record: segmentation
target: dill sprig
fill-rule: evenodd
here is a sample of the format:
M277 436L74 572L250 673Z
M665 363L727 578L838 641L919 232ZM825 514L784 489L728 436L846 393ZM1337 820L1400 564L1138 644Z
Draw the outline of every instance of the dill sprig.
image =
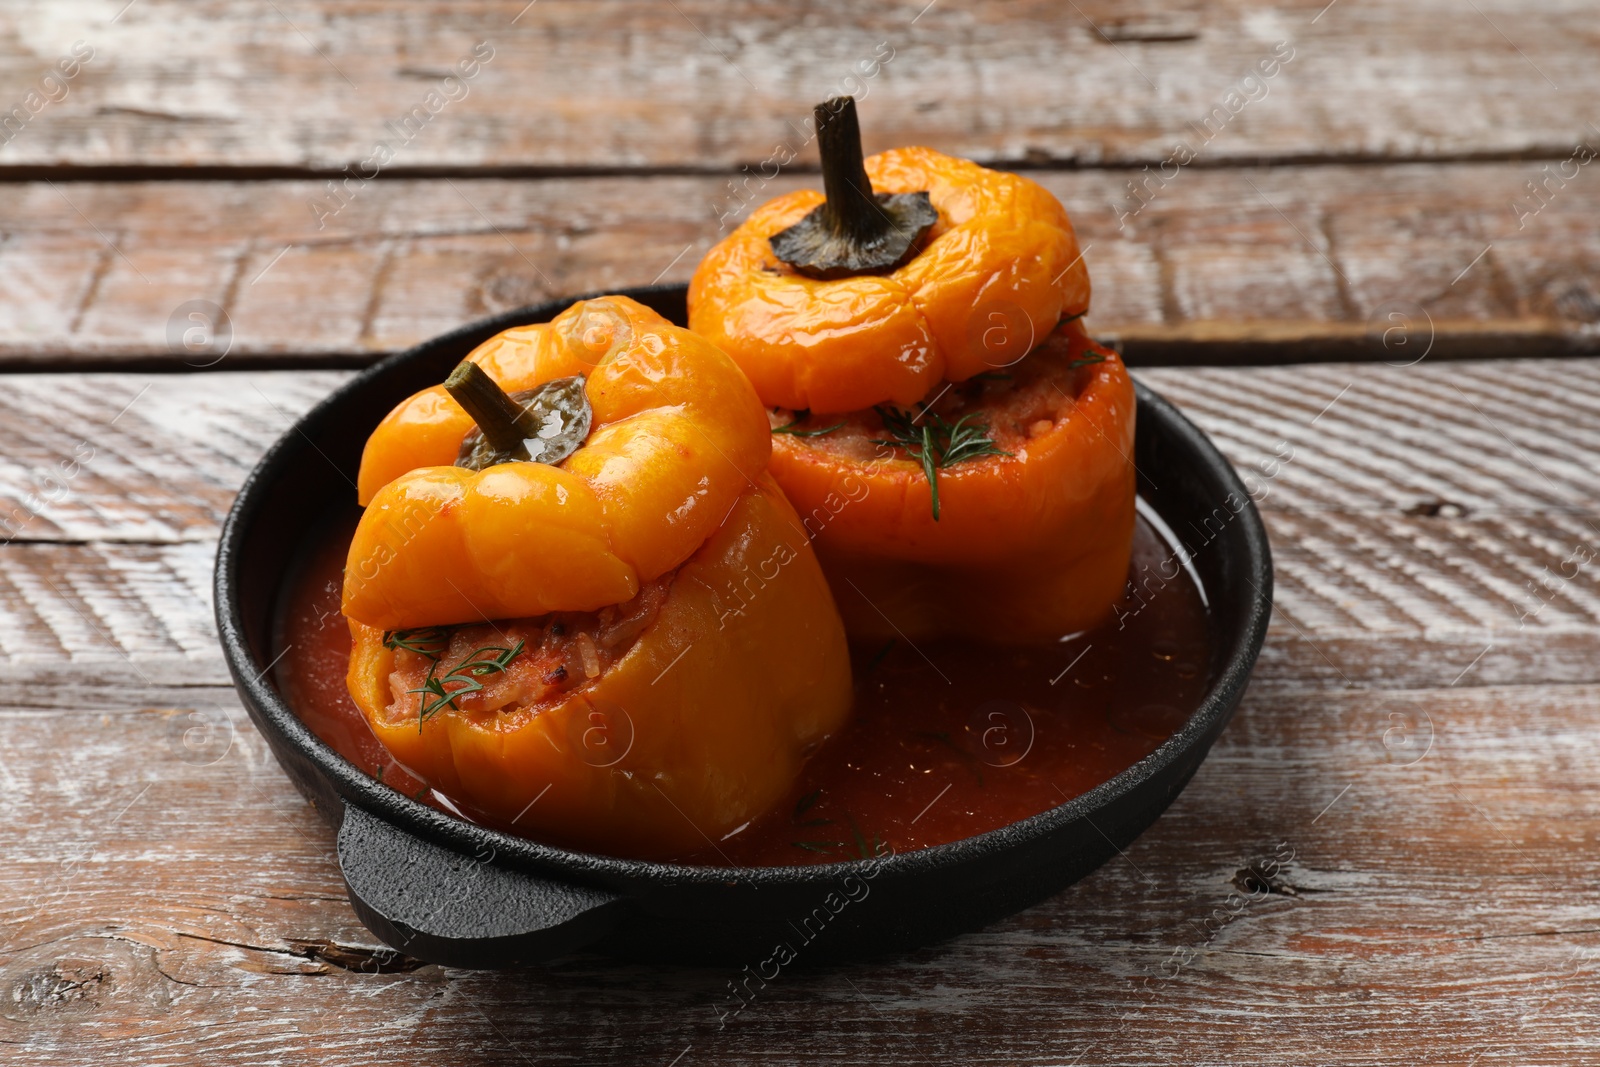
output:
M826 855L841 853L847 858L867 860L878 858L886 852L887 844L875 833L871 836L870 843L862 833L853 818L849 819L853 840L849 842L830 840L799 840L791 841L791 846Z
M382 641L384 647L393 650L404 649L436 661L448 647L450 637L444 627L425 627L412 629L389 631L384 634Z
M988 424L977 420L977 413L969 413L951 423L922 405L916 413L880 405L875 408L890 439L872 442L898 447L920 462L931 487L933 519L938 522L941 511L937 475L937 470L968 460L989 456L1010 456L1014 454L998 448L990 438Z
M796 805L792 819L795 825L803 827L812 827L830 825L834 824L832 819L818 817L807 819L800 818L812 808L820 797L822 791L818 789L800 798ZM811 844L820 844L818 841Z
M857 858L865 860L877 858L883 853L886 843L880 839L875 832L872 836L870 845L864 837L853 816L847 816L856 848Z
M794 412L794 416L789 424L771 429L773 434L784 434L804 438L824 435L840 428L846 424L843 420L831 426L815 429L798 429L799 424L807 420L810 414L808 410Z
M1072 360L1068 365L1068 370L1075 370L1080 368L1086 366L1104 363L1106 358L1105 354L1096 352L1091 355Z
M436 656L422 687L407 691L419 694L419 733L426 721L447 708L459 708L458 700L463 696L484 690L485 686L478 679L487 675L504 672L515 658L523 652L526 643L520 639L513 647L499 646L483 646L468 654L466 658L442 677L437 676L438 660Z
M897 640L896 638L891 638L875 655L863 670L862 674L870 674L877 668L893 648Z
M862 832L853 815L846 813L844 817L848 824L851 840L792 840L790 846L825 855L841 854L848 859L854 852L854 858L873 859L883 854L888 845L874 832L869 840ZM819 789L800 798L795 807L791 823L797 827L812 828L837 825L834 819L819 817L802 819L817 802L823 791Z
M985 787L985 780L979 761L968 751L960 745L956 743L948 732L938 732L918 731L917 736L934 741L951 749L974 774L980 788Z

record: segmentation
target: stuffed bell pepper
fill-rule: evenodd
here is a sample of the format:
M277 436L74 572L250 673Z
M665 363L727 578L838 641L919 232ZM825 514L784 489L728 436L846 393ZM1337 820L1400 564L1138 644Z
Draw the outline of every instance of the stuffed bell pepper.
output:
M549 323L507 330L475 349L443 385L414 394L382 421L365 446L358 487L365 510L348 555L342 604L354 638L348 688L377 737L401 765L432 787L490 822L567 846L644 857L671 857L705 846L764 813L788 790L809 752L843 724L851 701L849 664L842 624L799 519L767 473L770 428L761 404L737 367L714 346L625 297L579 302Z
M1052 640L1099 623L1125 585L1135 519L1133 386L1118 356L1091 341L1080 320L1089 306L1090 281L1069 220L1058 200L1034 182L915 146L863 158L853 99L833 98L815 110L825 192L796 191L766 203L703 259L689 289L689 326L728 353L748 375L769 412L774 440L770 471L804 518L853 638L960 635L999 642Z

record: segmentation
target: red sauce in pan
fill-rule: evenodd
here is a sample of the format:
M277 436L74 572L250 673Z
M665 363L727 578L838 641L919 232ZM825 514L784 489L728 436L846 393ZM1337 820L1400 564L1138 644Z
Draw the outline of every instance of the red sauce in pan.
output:
M957 641L852 648L856 697L852 722L817 751L786 800L767 816L686 857L685 863L755 866L810 864L918 849L982 833L1054 807L1110 779L1151 752L1187 719L1205 693L1211 666L1206 607L1198 587L1174 550L1140 514L1126 594L1104 625L1047 647L988 647ZM370 732L344 687L351 640L339 607L342 567L353 526L331 533L309 558L291 588L280 625L278 684L291 706L317 736L365 772L397 790L459 815L458 808L395 765Z

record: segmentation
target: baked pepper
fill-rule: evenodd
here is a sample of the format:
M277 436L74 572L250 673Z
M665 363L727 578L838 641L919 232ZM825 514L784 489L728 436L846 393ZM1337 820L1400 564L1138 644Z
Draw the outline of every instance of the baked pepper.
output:
M853 100L831 100L815 109L827 194L798 190L767 202L703 258L689 288L689 326L735 358L767 405L819 413L852 412L887 402L906 406L927 398L945 382L957 382L1010 365L1065 318L1083 314L1089 306L1090 282L1070 221L1057 199L1033 181L919 147L889 149L862 161ZM811 262L788 263L773 250L774 240L811 219L845 261L870 268L872 258L850 259L850 250L898 249L901 216L875 210L893 198L924 193L937 215L901 262L843 276ZM886 229L855 240L845 229L853 225ZM839 220L824 217L830 207L842 210Z
M1133 387L1119 358L1091 341L1080 322L1089 304L1089 278L1063 207L1036 183L921 148L899 148L862 160L853 102L827 101L815 111L827 197L806 190L782 196L760 208L702 261L689 290L689 322L743 367L769 409L774 433L773 475L804 518L853 637L961 635L1001 642L1053 640L1101 621L1125 584L1135 516ZM937 218L925 228L910 209L848 213L837 205L878 205L924 193Z
M844 722L851 698L848 657L839 617L797 515L765 472L771 438L761 404L731 360L705 341L622 296L580 302L549 323L507 330L471 353L445 386L424 390L400 404L372 434L363 455L358 490L365 507L347 562L342 604L353 634L349 690L379 740L404 768L479 818L573 847L660 859L702 847L764 813L787 791L809 752Z

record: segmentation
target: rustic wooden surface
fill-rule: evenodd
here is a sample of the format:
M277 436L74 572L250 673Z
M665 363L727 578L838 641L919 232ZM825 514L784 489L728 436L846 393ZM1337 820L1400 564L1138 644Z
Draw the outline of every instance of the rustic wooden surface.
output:
M1593 798L1600 787L1600 470L1600 329L1600 194L1592 168L1528 194L1584 142L1597 146L1593 14L1583 3L1157 2L724 5L676 0L431 3L64 1L0 10L0 112L81 39L96 50L77 77L0 149L0 505L0 993L0 1063L551 1063L1558 1064L1600 1062L1600 830ZM896 959L788 974L722 1031L715 1012L731 972L620 966L586 956L507 976L440 969L383 952L345 902L328 831L286 782L227 685L208 602L215 536L238 484L288 423L362 364L467 319L571 291L685 279L736 203L730 191L883 41L894 57L865 81L868 148L915 140L1031 171L1073 210L1095 279L1094 330L1120 340L1145 381L1183 406L1258 486L1278 565L1277 613L1241 713L1177 804L1121 858L1053 900L984 931ZM477 78L320 229L310 204L481 41L495 50ZM1296 55L1142 210L1126 194L1279 40ZM191 300L227 309L228 340L194 352L173 344L168 323ZM1268 888L1249 869L1290 857ZM815 180L785 171L760 197Z
M179 370L366 362L478 317L575 292L685 280L722 231L713 211L727 180L704 175L540 179L402 179L374 182L319 231L307 206L324 188L318 181L17 183L1 206L0 366L24 369L71 359L96 365ZM1070 206L1094 281L1093 324L1101 336L1121 339L1134 362L1414 358L1431 343L1433 356L1573 353L1600 349L1600 182L1585 170L1521 228L1509 204L1548 162L1230 168L1183 172L1130 219L1126 170L1029 172ZM193 353L173 343L168 324L192 300L225 307L231 336L225 349ZM771 195L817 179L784 175L764 188Z
M49 5L12 5L0 21L8 46L0 71L19 90L79 39L95 51L62 104L4 150L6 165L87 168L314 168L336 173L361 158L481 41L492 53L460 99L449 101L397 154L393 166L409 169L505 168L526 171L668 168L719 172L765 159L774 143L797 136L822 93L852 90L870 102L866 148L925 142L980 159L1024 163L1140 164L1154 162L1282 40L1294 57L1206 149L1206 161L1477 158L1570 152L1572 138L1588 136L1594 20L1583 0L1372 3L1367 0L1208 0L1010 0L989 4L916 0L860 7L845 0L818 0L800 9L748 0L616 0L601 11L583 0L416 0L398 7L373 0L139 0L112 21L127 0L57 0Z

